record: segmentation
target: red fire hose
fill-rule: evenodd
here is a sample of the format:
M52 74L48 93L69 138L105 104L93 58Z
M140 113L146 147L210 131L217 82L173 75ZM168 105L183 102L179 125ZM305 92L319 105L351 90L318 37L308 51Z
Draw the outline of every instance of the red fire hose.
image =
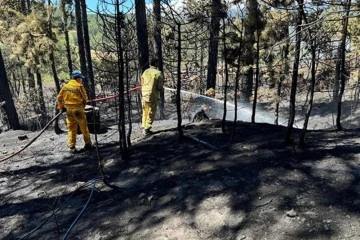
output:
M32 144L45 130L49 127L51 123L57 119L63 112L64 111L58 111L60 112L56 115L55 115L53 119L51 119L49 123L42 129L40 133L23 147L23 148L16 152L2 159L0 159L0 163L5 161L11 158L20 153ZM101 98L90 100L87 101L89 102L98 102L116 98L117 97L120 95L118 93L117 95ZM137 87L130 89L129 90L124 92L124 93L136 91L141 89L141 86L137 86Z
M88 103L95 102L105 101L111 99L117 98L120 95L118 94L115 95L106 97L100 98L89 100L87 101ZM125 93L136 91L141 89L141 86L137 86L137 87L130 89L129 90L124 92Z

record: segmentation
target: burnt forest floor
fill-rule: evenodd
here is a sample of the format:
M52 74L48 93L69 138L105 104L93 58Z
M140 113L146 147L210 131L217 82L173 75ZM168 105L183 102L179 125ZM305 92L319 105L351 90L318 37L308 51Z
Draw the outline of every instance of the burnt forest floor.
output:
M118 133L113 129L98 135L99 145L98 152L108 181L114 188L106 186L101 179L98 156L96 150L72 155L66 149L66 134L55 135L52 130L48 130L24 152L0 164L0 239L133 239L149 240L158 239L239 239L360 239L360 129L340 131L328 130L310 131L307 135L305 147L298 147L297 142L300 129L293 130L294 145L284 145L286 127L260 123L256 124L238 122L233 142L229 144L229 132L222 133L220 120L211 120L203 122L191 124L184 127L184 134L202 141L198 141L188 138L179 141L177 131L160 124L154 126L155 134L147 138L140 137L138 127L134 129L134 138L129 161L120 160L120 151L117 143ZM19 141L18 136L26 134L30 140L39 132L9 131L0 134L0 156L5 157L25 145L29 140ZM231 122L226 129L231 130Z

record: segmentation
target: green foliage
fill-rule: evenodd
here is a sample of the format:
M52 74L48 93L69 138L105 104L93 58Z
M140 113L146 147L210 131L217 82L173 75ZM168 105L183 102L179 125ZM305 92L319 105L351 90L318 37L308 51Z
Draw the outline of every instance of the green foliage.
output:
M93 46L99 45L99 43L101 43L103 36L102 32L100 31L98 22L96 14L88 14L87 19L88 17L88 24L90 39L90 45Z
M79 68L77 41L77 37L74 26L73 1L69 0L59 0L57 6L45 6L42 1L32 1L31 14L24 13L19 1L5 0L0 0L0 41L3 46L10 78L15 78L24 73L25 66L34 71L40 69L43 75L44 82L52 82L52 75L49 60L49 52L54 51L57 72L61 80L67 81L69 77L66 55L64 31L69 31L71 52L74 68ZM237 64L238 56L242 54L241 63L244 67L253 66L256 57L255 48L258 33L261 33L260 44L260 57L261 79L272 86L281 79L288 79L293 55L294 37L294 24L297 2L293 0L271 0L267 1L241 0L232 3L240 3L241 7L234 10L233 6L224 4L230 1L221 1L222 5L219 18L225 17L226 27L225 37L228 49L226 58L233 67ZM319 50L319 58L318 75L322 85L329 86L336 55L336 47L341 34L343 11L343 6L339 5L340 1L306 1L304 7L308 25L304 24L300 65L302 73L306 73L308 68L309 46L315 40ZM211 12L211 1L185 0L184 11L176 20L187 24L182 27L182 54L184 67L195 65L204 73L208 52L209 27ZM113 13L107 12L101 20L97 14L88 13L88 24L96 79L105 90L112 90L107 86L114 86L117 82L115 37ZM164 7L162 28L163 50L166 63L166 71L173 71L176 60L176 42L178 35L174 20L169 13L169 9ZM350 15L347 44L347 65L352 72L355 68L360 51L360 20L356 17L359 1L355 1ZM131 69L131 74L135 75L138 68L137 61L137 40L135 36L136 30L134 22L134 15L131 11L125 15L122 28L123 34L123 47L128 55ZM149 44L151 52L153 27L153 16L148 14ZM48 32L49 19L52 23L53 32ZM308 29L314 33L315 39L308 33ZM107 25L102 24L102 19L107 20ZM222 50L220 43L219 56ZM242 50L239 46L241 41Z
M261 32L264 27L265 27L266 23L264 19L263 14L260 10L258 5L257 0L249 0L246 4L246 8L248 12L248 13L244 21L244 27L245 31L244 38L244 52L245 64L248 65L253 64L254 60L254 50L253 46L256 42L255 38L255 34L257 34L257 32Z
M23 22L13 28L14 32L13 40L12 44L13 50L14 55L18 57L23 61L25 66L30 69L34 71L34 72L42 66L48 64L48 59L49 53L53 50L54 44L53 40L48 36L48 23L46 17L46 9L40 4L35 6L30 14L25 16Z

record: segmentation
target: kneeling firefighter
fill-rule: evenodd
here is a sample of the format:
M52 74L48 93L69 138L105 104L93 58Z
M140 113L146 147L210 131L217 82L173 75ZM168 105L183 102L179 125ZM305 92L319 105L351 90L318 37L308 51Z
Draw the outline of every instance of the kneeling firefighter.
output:
M76 70L71 73L71 80L63 86L57 97L57 108L60 110L67 111L67 116L66 120L68 131L68 147L70 152L75 154L76 150L75 146L76 144L76 140L78 124L83 135L85 145L84 149L89 151L92 147L91 140L84 109L88 98L85 88L83 84L84 75L80 71Z

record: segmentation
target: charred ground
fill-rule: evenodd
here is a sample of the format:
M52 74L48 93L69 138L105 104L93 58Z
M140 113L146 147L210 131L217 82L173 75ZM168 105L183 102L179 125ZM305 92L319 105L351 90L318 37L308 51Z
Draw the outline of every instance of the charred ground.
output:
M185 135L196 137L212 145L215 149L189 139L179 141L175 130L159 131L148 139L138 138L134 139L131 159L127 162L121 161L118 147L114 143L116 134L110 132L99 136L99 150L109 182L117 186L114 190L106 186L99 179L98 160L95 152L70 155L65 150L66 135L53 136L49 131L27 151L3 164L0 177L1 201L0 219L2 239L61 239L83 207L87 207L70 233L68 239L360 239L360 214L359 202L360 180L359 153L360 133L358 129L339 132L330 130L309 132L306 147L300 149L297 145L287 146L283 144L286 129L278 125L239 123L236 129L237 134L232 144L228 144L229 134L221 132L221 123L215 120L189 125L184 129ZM3 145L0 150L9 152L19 146L16 136L24 132L7 132L0 135ZM300 133L295 129L294 138Z

